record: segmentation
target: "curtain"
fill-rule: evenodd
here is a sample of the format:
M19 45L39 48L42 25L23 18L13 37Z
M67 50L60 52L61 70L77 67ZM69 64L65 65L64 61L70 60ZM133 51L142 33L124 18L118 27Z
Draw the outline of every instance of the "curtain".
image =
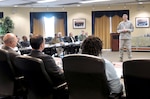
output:
M45 27L41 25L43 25L43 20L41 18L45 17L49 18L53 16L56 18L56 22L55 27L56 27L55 29L57 34L57 32L61 32L64 34L62 35L67 35L67 12L30 12L30 32L36 34L41 34L41 32L43 36L43 32L45 35L45 31L43 30L44 28Z
M34 18L33 21L33 35L42 35L42 37L44 33L45 34L44 20L43 18L39 18L39 19Z
M95 20L95 24L94 28L95 26L94 31L95 29L94 35L100 38L103 42L103 48L106 49L110 49L110 31L109 33L110 29L110 22L109 17L108 17L104 15L105 16L100 17L96 17Z
M117 33L117 28L118 24L122 21L122 17L121 17L117 15L116 15L112 17L112 33Z
M64 19L60 18L57 18L56 16L55 21L55 33L62 32L62 36L65 36L65 29L64 26L65 28L64 23Z

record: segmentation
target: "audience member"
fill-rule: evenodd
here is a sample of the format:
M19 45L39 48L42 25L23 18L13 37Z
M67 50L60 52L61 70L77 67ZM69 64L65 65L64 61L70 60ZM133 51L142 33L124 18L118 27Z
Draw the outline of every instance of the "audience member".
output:
M30 40L30 42L32 49L31 53L28 55L30 56L42 59L46 70L53 83L54 87L57 87L58 86L66 83L65 80L64 74L62 69L58 66L56 64L53 58L49 55L45 54L42 52L44 48L45 44L45 41L43 37L39 35L35 36L33 36ZM66 86L63 86L57 90L54 91L54 95L53 99L68 99L68 91L66 90Z
M86 39L86 36L84 30L82 30L80 35L79 36L78 40L79 38L79 41L82 41Z
M70 31L68 39L68 43L72 43L76 42L75 38L73 37L73 33L71 32Z
M18 39L15 34L11 33L8 33L4 35L3 39L4 45L3 44L2 49L4 49L8 51L9 53L11 62L15 70L18 70L15 68L15 64L14 61L16 56L21 55L14 50L14 49L17 45ZM15 72L17 76L21 74L17 73L19 72L17 71Z
M62 41L61 43L59 36L57 32L54 37L50 43L50 44L54 44L58 43L62 45L63 43ZM60 56L63 51L64 50L60 47L58 47L57 49L56 47L57 56L60 57Z
M112 63L106 59L104 59L105 63L105 67L106 75L108 82L111 92L112 93L118 93L122 92L123 87L118 76L117 76L116 72ZM101 56L102 52L102 42L98 37L90 36L89 37L85 39L82 45L82 54L87 54L97 56L103 57Z
M72 45L68 47L68 51L66 51L70 53L68 54L78 53L79 51L80 45L78 46L79 45L74 45L72 44ZM70 31L69 36L67 40L68 43L73 43L77 41L76 40L74 37L72 31L71 33Z
M43 37L39 35L35 36L33 36L30 40L30 45L31 43L32 50L30 54L30 56L39 58L43 60L45 67L49 75L54 83L55 86L57 86L65 82L63 72L56 64L54 60L50 55L45 54L44 55L42 51L43 51L45 46L45 42Z
M50 43L51 44L61 43L60 42L60 41L59 37L57 33L56 34L55 32L54 37Z
M19 55L14 49L17 45L18 39L15 34L11 33L8 33L4 35L3 39L4 45L3 44L2 49L4 49L8 51L10 53L11 53L12 56L11 57L12 63L13 61L17 55Z
M64 42L62 35L62 32L58 32L58 37L61 43L65 43Z
M17 45L18 39L13 33L8 33L6 34L5 34L3 38L4 46L2 46L2 49L4 49L8 51L9 52L10 60L12 64L14 70L15 76L14 74L15 77L13 78L18 77L22 76L18 69L16 67L14 61L16 57L17 56L21 55L17 53L14 49ZM15 85L14 93L15 95L15 93L19 95L20 94L21 96L21 93L23 97L26 97L26 91L27 93L26 89L26 85L23 79L15 79L15 83L14 87Z
M26 36L22 36L22 40L24 40L20 42L21 46L24 47L29 47L30 45L30 44L27 37Z

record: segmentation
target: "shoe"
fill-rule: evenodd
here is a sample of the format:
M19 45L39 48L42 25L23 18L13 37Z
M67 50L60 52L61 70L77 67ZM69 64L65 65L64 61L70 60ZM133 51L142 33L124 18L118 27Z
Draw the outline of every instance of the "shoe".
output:
M123 62L123 58L121 56L120 58L120 62Z

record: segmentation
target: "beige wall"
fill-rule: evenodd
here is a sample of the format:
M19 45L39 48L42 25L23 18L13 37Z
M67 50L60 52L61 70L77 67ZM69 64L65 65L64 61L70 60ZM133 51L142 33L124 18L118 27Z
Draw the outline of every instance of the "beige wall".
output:
M32 12L44 12L49 11L47 12L63 11L67 11L68 16L67 14L68 21L67 19L68 25L68 32L73 32L75 36L76 35L79 34L81 30L84 30L89 33L89 35L91 34L92 30L92 18L91 14L92 10L95 11L113 10L130 10L130 19L132 22L134 26L135 26L135 18L138 17L150 17L150 10L149 8L150 4L148 5L126 5L126 8L124 5L112 6L108 7L108 6L85 7L81 7L69 8L34 8L0 8L0 12L4 12L4 16L10 16L14 22L15 26L14 33L18 35L20 37L24 35L29 36L30 30L30 24L29 20L30 18L29 13ZM73 18L74 20L76 18L85 18L86 20L86 28L84 29L73 29L72 22ZM140 36L149 33L150 35L150 28L137 28L135 27L135 31L132 34L132 36Z

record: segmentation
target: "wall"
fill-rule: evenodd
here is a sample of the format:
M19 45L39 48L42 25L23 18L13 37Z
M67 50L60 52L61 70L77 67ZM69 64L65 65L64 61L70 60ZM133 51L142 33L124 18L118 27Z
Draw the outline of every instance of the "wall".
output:
M138 17L150 17L150 9L148 8L150 5L150 4L146 5L126 5L108 6L104 6L86 7L82 7L68 8L70 7L62 8L27 8L0 8L0 12L4 12L4 16L10 16L14 22L15 26L14 33L18 35L20 37L23 35L29 36L30 32L30 24L29 20L30 18L29 13L32 12L47 12L45 11L51 12L55 12L60 11L58 12L65 11L66 11L68 15L67 14L68 21L67 19L68 27L68 32L73 32L75 36L76 35L79 34L81 30L84 30L89 33L89 35L91 34L92 30L92 19L91 12L94 11L114 10L130 10L130 19L132 22L134 26L135 26L135 18ZM74 20L76 18L85 18L86 20L86 28L84 29L73 29L72 22L73 18ZM145 35L145 34L150 33L150 28L137 28L135 27L135 31L132 34L133 37Z

